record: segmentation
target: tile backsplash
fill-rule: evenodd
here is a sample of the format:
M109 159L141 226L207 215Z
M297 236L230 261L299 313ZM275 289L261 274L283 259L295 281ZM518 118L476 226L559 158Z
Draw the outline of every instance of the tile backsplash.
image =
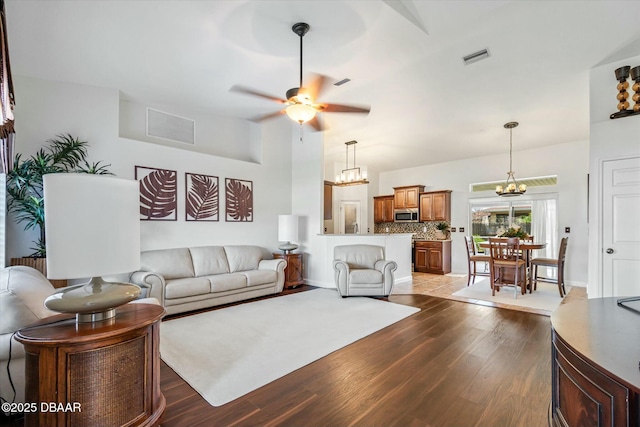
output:
M436 224L441 221L422 222L410 223L400 223L392 222L376 223L374 226L374 233L378 234L387 233L414 233L415 238L434 240L438 240ZM422 230L426 227L426 231Z

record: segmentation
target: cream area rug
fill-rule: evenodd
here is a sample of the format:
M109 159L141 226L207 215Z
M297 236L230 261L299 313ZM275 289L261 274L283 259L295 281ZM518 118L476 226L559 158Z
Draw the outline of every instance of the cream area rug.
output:
M213 406L220 406L273 381L291 372L419 311L417 308L364 297L341 298L335 290L317 289L244 304L163 322L160 328L160 357Z
M559 294L557 285L552 283L538 282L537 289L532 293L527 293L523 296L518 289L517 298L514 298L514 291L513 287L502 287L500 292L496 292L496 296L492 296L489 278L482 278L469 286L462 289L451 295L455 296L484 301L494 302L516 306L533 308L552 312L561 304L562 298ZM570 290L570 286L565 285L567 294Z

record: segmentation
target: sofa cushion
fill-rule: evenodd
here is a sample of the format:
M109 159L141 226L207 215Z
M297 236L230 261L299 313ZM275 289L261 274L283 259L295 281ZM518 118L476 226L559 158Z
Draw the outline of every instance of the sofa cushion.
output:
M180 279L166 280L165 291L165 298L169 299L186 297L190 296L210 293L211 287L209 280L205 278L184 278Z
M349 278L349 282L352 284L379 284L383 282L383 276L381 272L376 270L364 269L355 269L350 271Z
M245 275L236 273L229 274L223 274L208 276L205 277L210 281L211 285L211 293L220 292L237 289L241 289L247 287L247 279Z
M226 253L230 272L232 273L241 271L256 270L262 257L262 250L259 246L241 245L236 246L223 246Z
M277 275L276 271L272 270L252 270L242 272L242 274L246 276L247 286L253 286L265 284L272 283L277 281Z
M188 248L176 248L174 249L154 250L141 252L141 270L152 271L161 274L166 280L183 278L195 276L190 252Z
M195 247L189 248L193 264L195 276L198 277L202 276L229 273L229 267L224 249L222 246L204 246L202 247Z

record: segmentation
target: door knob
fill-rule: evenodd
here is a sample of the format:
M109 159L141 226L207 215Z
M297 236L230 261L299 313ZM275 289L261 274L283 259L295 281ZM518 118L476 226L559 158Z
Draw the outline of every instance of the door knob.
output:
M615 251L611 248L607 248L606 251L607 254L613 254L614 252Z

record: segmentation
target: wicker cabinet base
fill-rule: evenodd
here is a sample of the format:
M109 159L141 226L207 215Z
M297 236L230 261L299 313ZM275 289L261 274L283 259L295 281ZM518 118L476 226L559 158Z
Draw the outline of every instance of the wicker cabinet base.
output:
M92 324L76 324L74 319L65 314L46 319L40 323L60 322L36 328L27 327L19 331L16 338L24 344L26 353L26 381L25 398L27 402L38 402L38 412L25 414L25 426L148 426L158 424L166 404L160 389L159 324L165 310L160 306L144 304L128 304L117 309L117 316L113 319Z

